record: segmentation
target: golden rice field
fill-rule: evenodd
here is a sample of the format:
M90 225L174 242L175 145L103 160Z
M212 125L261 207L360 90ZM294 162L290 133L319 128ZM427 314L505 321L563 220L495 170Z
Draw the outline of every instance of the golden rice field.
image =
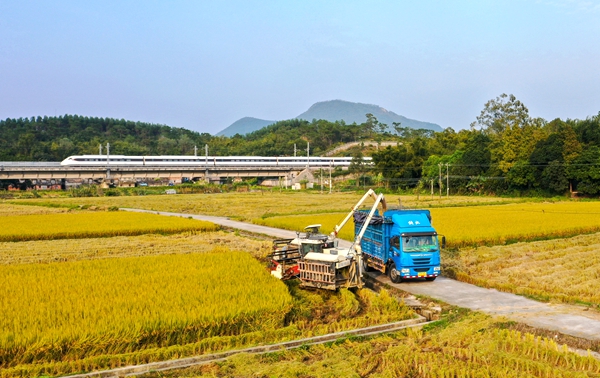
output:
M39 214L23 216L19 215L10 215L0 216L0 241L8 241L15 242L20 241L83 238L134 235L149 233L174 233L186 231L214 231L219 227L209 222L150 214L119 212L78 212L76 213Z
M430 209L434 226L438 233L446 236L449 248L461 248L476 245L486 245L503 244L519 241L531 241L552 238L568 237L584 233L600 232L600 202L557 202L555 203L525 203L498 205L434 208ZM300 230L308 224L321 223L323 232L329 233L344 217L347 213L336 213L334 214L319 214L272 217L255 221L260 224L293 230ZM354 225L351 220L340 233L340 238L350 240L354 238Z
M83 261L64 263L12 265L0 266L0 280L3 284L0 299L0 370L21 364L76 360L100 354L115 354L132 352L142 349L180 345L215 336L225 336L281 327L292 303L292 299L285 285L273 277L249 254L229 251L224 253L183 254Z
M525 377L540 378L580 378L600 377L600 361L589 355L578 355L548 338L535 336L512 329L506 329L510 325L475 312L441 328L430 328L420 331L409 331L363 339L346 339L332 344L311 346L295 350L256 355L237 355L225 361L179 371L148 374L145 377L370 377L470 378L475 377L519 378Z
M547 301L585 303L600 307L600 237L600 233L589 235L583 235L571 238L513 244L505 246L483 247L444 253L442 259L444 273L463 281L477 284L477 285L528 296Z
M60 215L61 209L0 203L0 344L0 377L58 375L189 356L298 338L412 318L415 314L383 290L379 296L368 290L336 293L305 291L272 278L256 258L263 258L271 247L268 241L250 239L218 230L214 225L189 219L120 212L70 212ZM241 356L191 372L191 376L295 376L542 377L600 377L600 362L590 357L575 355L552 341L505 328L505 324L478 313L445 321L431 328L366 339L353 339L327 345L259 356ZM458 250L444 256L444 269L463 280L544 299L598 304L599 262L594 253L600 245L599 235L470 249L469 245L488 245L562 237L600 230L600 202L527 203L493 198L452 198L445 202L414 201L415 196L401 199L404 206L431 208L435 228ZM33 204L54 201L70 206L129 207L235 217L298 231L310 223L323 223L322 232L330 232L362 195L264 192L174 196L121 197L27 200ZM340 237L352 240L354 225L350 220ZM16 242L3 239L4 235L18 235ZM388 196L388 205L399 199Z
M321 224L322 226L320 230L323 233L328 234L333 231L334 227L342 222L348 213L334 213L330 214L298 215L281 216L271 217L263 219L258 219L254 222L261 225L297 231L302 231L307 226L313 224ZM341 239L350 240L354 240L354 224L351 218L343 229L342 228L338 235Z
M533 241L543 239L568 237L583 234L587 234L600 231L600 202L558 202L554 203L526 203L476 207L431 209L434 226L439 233L447 236L451 247L461 247L477 245L485 245L502 244L521 241Z
M33 361L0 370L0 377L51 375L61 375L77 372L111 368L139 363L144 363L218 352L225 350L297 339L339 331L412 318L414 314L411 310L383 291L378 295L368 289L358 290L355 294L343 289L336 293L299 290L293 283L290 288L292 296L292 310L286 317L286 325L277 327L258 327L255 331L236 334L225 332L221 335L198 337L195 341L162 347L151 347L120 353L113 349L99 350L107 345L96 344L96 354L79 358L71 358L55 359L50 362ZM177 338L190 337L189 327L181 331L184 335ZM226 330L233 328L231 324L222 326ZM153 307L154 303L149 303L148 307ZM230 298L226 295L224 301ZM176 340L175 336L169 340Z
M150 234L135 236L122 236L102 238L43 240L20 242L16 245L12 242L0 242L0 265L62 262L84 260L126 257L132 257L151 256L169 254L184 254L209 252L222 248L247 252L257 259L264 259L272 250L272 242L238 236L233 233L221 231L205 232L189 231L172 235Z
M109 197L50 198L21 200L12 202L36 204L48 204L70 206L96 206L104 208L114 206L124 208L137 208L150 210L210 215L215 216L226 216L240 220L249 221L258 218L275 215L314 214L349 211L365 193L333 193L303 192L270 190L262 192L205 194L173 195L169 196L161 195ZM419 200L414 196L387 195L386 199L389 205L398 205L400 200L403 205L413 208L444 206L469 206L481 204L523 202L525 199L517 199L489 197L474 197L464 196L433 198L421 196ZM369 198L365 203L370 206L373 202Z
M354 294L346 290L335 293L311 293L293 286L288 289L282 282L273 278L257 260L264 258L271 248L271 242L242 237L235 233L216 231L214 225L189 219L120 212L69 212L65 214L38 214L33 206L24 206L25 214L15 215L19 207L11 207L11 215L0 216L0 223L31 232L32 227L46 227L46 234L38 235L35 241L0 242L0 315L0 377L51 375L59 375L161 360L306 337L414 317L413 311L385 293L377 295L368 290L360 290ZM84 235L81 230L94 230L100 232L94 236L107 236L111 226L120 231L132 223L144 231L143 235L50 240L63 235L60 230L70 229L69 237ZM163 220L177 227L173 229L177 234L158 233ZM203 226L182 233L190 223ZM153 227L144 229L150 222Z

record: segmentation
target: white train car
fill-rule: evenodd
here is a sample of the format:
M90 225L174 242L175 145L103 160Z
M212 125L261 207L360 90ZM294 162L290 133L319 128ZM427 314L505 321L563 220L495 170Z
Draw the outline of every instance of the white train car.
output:
M223 167L272 167L276 166L289 167L301 167L305 166L316 167L347 167L351 165L352 157L272 157L250 156L140 156L112 155L108 157L105 155L77 155L68 157L61 162L62 166L85 167L128 166L163 166L167 167L180 166ZM365 157L363 161L367 164L371 164L371 157Z

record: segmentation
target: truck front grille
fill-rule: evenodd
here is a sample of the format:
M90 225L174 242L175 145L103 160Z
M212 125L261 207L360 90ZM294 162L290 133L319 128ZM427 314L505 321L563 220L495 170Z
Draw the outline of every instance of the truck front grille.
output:
M426 258L413 258L413 265L417 266L420 265L429 265L430 263L430 258L428 257Z

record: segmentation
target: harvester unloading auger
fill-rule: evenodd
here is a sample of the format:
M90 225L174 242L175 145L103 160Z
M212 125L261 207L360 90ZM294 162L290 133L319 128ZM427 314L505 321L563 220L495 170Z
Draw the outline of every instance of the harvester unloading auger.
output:
M367 228L380 203L383 209L382 213L386 211L386 204L383 194L378 195L370 188L353 208L340 224L336 226L329 236L319 233L320 224L307 226L304 234L298 233L295 239L279 239L274 241L274 251L271 257L271 273L280 279L299 278L302 286L335 290L341 287L363 287L363 269L361 241ZM375 201L361 229L350 248L339 248L337 237L339 232L353 216L368 197L373 197Z

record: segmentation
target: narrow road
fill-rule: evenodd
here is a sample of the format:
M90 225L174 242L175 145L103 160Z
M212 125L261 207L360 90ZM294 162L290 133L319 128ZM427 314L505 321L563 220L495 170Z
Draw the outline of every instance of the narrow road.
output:
M377 273L368 273L381 282L412 294L429 296L449 304L490 314L504 316L512 320L524 323L533 327L555 331L568 335L593 340L600 340L600 314L593 310L586 311L586 308L577 306L548 304L531 300L521 296L480 287L443 277L439 277L434 282L418 281L393 284L387 276ZM168 216L176 216L208 221L224 226L279 238L292 238L296 236L296 232L235 221L221 217L131 209L124 208L120 210L152 213ZM347 248L352 244L344 240L340 240L340 246Z

